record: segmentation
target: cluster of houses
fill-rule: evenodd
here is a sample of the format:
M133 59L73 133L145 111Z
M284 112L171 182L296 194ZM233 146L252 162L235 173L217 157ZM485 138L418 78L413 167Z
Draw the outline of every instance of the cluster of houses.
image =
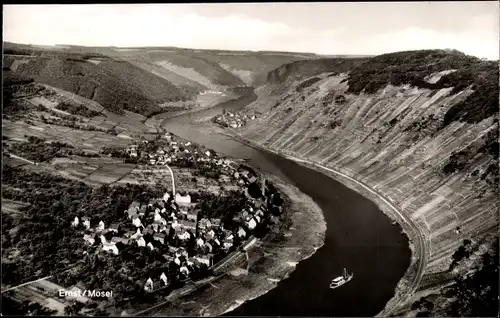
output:
M212 267L214 260L214 254L218 252L228 253L235 244L236 239L240 242L247 239L259 224L265 222L267 214L267 206L265 200L253 198L246 188L245 193L248 199L248 207L234 215L232 230L226 229L220 218L199 218L200 211L192 201L190 194L182 195L176 192L175 197L168 192L161 198L155 199L146 204L134 201L124 213L124 218L118 223L106 224L101 220L92 220L96 226L92 227L90 217L76 217L71 224L75 227L83 226L85 230L83 238L88 244L101 247L105 251L118 255L123 249L132 244L151 251L155 250L159 251L167 263L175 263L179 277L189 278L191 272L197 269ZM147 280L144 288L147 292L155 289L160 285L168 286L168 278L163 272L155 282L151 277ZM247 170L239 172L235 172L235 176L245 184L257 182L257 177ZM188 241L194 242L195 249L187 249ZM261 180L261 191L265 194L265 181Z
M227 159L219 159L213 151L207 150L203 150L198 146L188 141L184 142L177 140L174 136L167 132L163 137L167 144L163 146L159 146L156 152L149 153L141 152L140 153L138 145L133 145L127 148L127 152L130 157L145 159L150 165L165 165L170 164L174 165L182 160L187 160L193 162L212 162L218 165L229 164L232 162ZM148 141L143 141L143 143L148 143Z
M241 114L229 112L228 111L223 114L219 115L218 115L213 118L213 122L214 122L225 127L238 128L243 126L246 125L249 120L255 120L256 116L255 115L249 116L245 114Z
M231 226L224 227L220 218L212 218L200 217L200 210L188 194L166 192L162 198L154 199L147 203L132 202L119 222L107 224L102 220L92 220L87 217L76 217L71 224L75 227L83 227L85 231L83 238L87 244L97 246L103 250L118 255L125 249L132 245L161 253L167 264L176 264L174 276L188 279L195 270L213 266L214 256L228 253L234 245L247 239L258 225L269 220L273 223L277 218L270 214L268 208L269 197L254 198L249 192L249 186L258 187L265 195L266 185L264 178L260 184L255 173L242 167L237 168L231 160L219 158L210 150L204 151L189 142L181 142L168 133L162 138L167 141L153 153L139 153L138 146L132 146L127 151L131 157L147 157L149 163L158 165L175 164L179 158L186 158L218 166L221 172L220 182L235 182L238 188L243 189L247 199L247 207L233 216ZM143 289L150 291L169 284L169 276L162 272L157 278L148 277Z

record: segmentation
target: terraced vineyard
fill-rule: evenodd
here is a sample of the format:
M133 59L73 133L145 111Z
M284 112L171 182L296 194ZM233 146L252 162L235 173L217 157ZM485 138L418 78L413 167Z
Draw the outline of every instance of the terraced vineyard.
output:
M259 112L263 115L238 130L241 135L265 147L329 167L363 182L387 197L422 228L428 244L428 260L420 290L447 282L453 275L449 271L452 255L466 237L475 240L498 231L498 210L500 206L498 188L498 114L489 110L490 104L475 104L476 109L461 108L461 115L445 122L456 105L469 105L476 92L489 96L498 96L498 91L488 91L479 84L456 89L452 86L431 89L403 83L393 87L389 80L374 92L352 93L350 89L354 75L306 74L321 78L298 93L296 88L307 80L290 83L272 84L258 89L259 100L248 108L249 112ZM489 69L490 76L498 82L498 70ZM447 73L436 74L441 69L436 69L427 74L439 78ZM408 310L415 297L399 310ZM356 70L373 65L362 64ZM273 95L272 90L286 93ZM370 77L365 77L364 81L370 84Z

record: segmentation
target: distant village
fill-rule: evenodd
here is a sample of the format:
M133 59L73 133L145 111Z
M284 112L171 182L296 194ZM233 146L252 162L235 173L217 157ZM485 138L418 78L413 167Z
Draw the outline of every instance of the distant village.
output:
M231 160L217 158L212 151L199 152L190 142L176 142L171 134L167 134L163 137L168 141L168 146L159 148L153 153L147 153L151 165L166 165L180 159L209 163L219 167L223 174L219 177L227 182L233 181L244 192L247 199L247 208L234 214L230 229L226 228L221 218L200 217L200 210L189 194L182 195L173 191L166 192L163 197L154 199L147 203L133 202L116 223L106 224L101 220L92 220L87 216L75 217L71 225L75 227L83 227L84 231L83 240L89 245L98 246L104 251L117 255L132 244L150 251L160 251L166 263L175 264L174 278L190 279L192 272L210 268L214 265L214 254L228 254L237 242L243 242L249 238L258 225L267 222L277 223L282 208L281 203L276 206L273 205L273 196L280 196L274 191L270 191L264 179L259 180L255 172L240 168L236 168ZM169 285L171 280L163 271L158 277L147 277L143 288L149 292ZM131 157L139 156L137 145L127 149ZM258 195L250 195L257 189ZM190 156L180 156L181 152ZM274 213L268 213L271 207Z
M234 113L227 111L226 112L220 115L218 115L213 118L213 122L220 125L224 127L239 128L244 126L251 120L255 120L257 117L254 115L248 116L250 115Z

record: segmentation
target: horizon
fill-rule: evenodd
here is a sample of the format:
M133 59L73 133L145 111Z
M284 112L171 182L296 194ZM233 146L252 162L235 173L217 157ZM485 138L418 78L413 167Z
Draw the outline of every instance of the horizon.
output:
M180 49L296 53L324 56L346 55L355 56L372 56L394 52L433 49L454 49L470 55L491 60L499 60L498 4L494 1L475 2L341 3L266 3L192 4L39 5L4 5L4 42L32 45L51 46L59 45L97 47L137 48L150 47L174 47Z

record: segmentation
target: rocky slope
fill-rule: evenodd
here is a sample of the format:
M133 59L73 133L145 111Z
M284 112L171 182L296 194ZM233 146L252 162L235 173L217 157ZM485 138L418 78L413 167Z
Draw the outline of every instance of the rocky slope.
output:
M378 56L350 69L347 75L343 67L324 70L290 65L283 66L280 71L268 74L269 83L257 89L259 99L245 111L262 114L256 119L238 130L240 134L266 147L335 169L363 182L387 197L420 226L427 242L427 264L417 293L396 312L402 314L410 310L410 305L429 290L461 274L450 269L454 253L462 243L463 239L480 240L489 233L497 233L499 200L498 185L498 67L496 62L483 61L455 51L428 50L424 51L400 52Z

